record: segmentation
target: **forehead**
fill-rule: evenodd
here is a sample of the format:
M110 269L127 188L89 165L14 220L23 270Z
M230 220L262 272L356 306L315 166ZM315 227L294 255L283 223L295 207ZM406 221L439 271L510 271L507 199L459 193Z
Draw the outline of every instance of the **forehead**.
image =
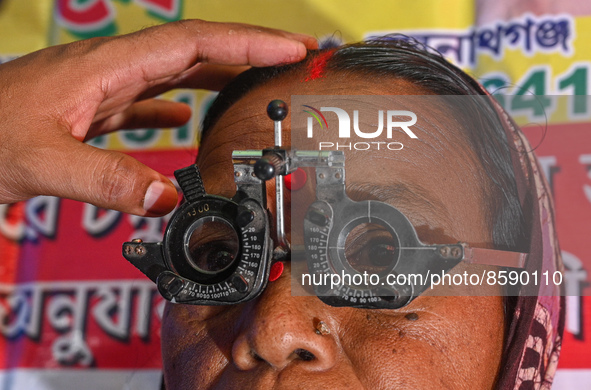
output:
M404 138L404 149L397 151L383 149L357 153L345 151L348 195L353 198L375 199L391 203L402 211L420 231L435 232L447 242L452 239L485 245L490 242L490 234L486 224L487 208L484 201L485 176L480 163L463 136L462 124L458 123L450 113L438 108L410 104L405 95L414 95L426 92L405 81L393 79L387 81L355 78L339 75L329 75L310 82L304 82L296 78L275 80L248 93L226 111L212 128L199 154L199 163L205 175L213 178L212 191L229 191L233 189L231 154L233 150L258 149L274 146L273 123L266 115L267 104L274 99L284 100L293 111L291 95L337 95L335 103L343 107L362 107L365 103L359 99L359 95L390 95L398 109L411 109L421 121L413 129L419 139ZM283 122L283 145L292 145L291 132L305 133L301 123L297 122L292 129L292 112ZM358 125L375 126L376 118L360 115ZM231 188L220 179L227 176ZM310 104L321 105L311 97ZM433 241L443 240L436 237Z

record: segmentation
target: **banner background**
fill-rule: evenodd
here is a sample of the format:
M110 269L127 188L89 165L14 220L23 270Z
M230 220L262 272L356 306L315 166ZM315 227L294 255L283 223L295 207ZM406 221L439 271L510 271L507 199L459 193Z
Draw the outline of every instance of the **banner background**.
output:
M0 378L5 389L78 389L106 389L125 388L158 389L160 376L159 323L162 301L152 285L119 255L122 242L134 237L158 241L168 218L150 219L128 216L71 201L40 197L22 204L0 207ZM0 63L46 46L94 36L120 34L180 18L198 18L215 21L239 21L311 34L322 40L349 42L397 31L423 39L443 51L447 57L482 81L491 91L501 87L505 94L567 94L588 95L591 89L591 7L569 0L554 4L538 1L419 0L414 2L375 0L371 2L336 0L275 2L260 0L54 0L23 1L0 0ZM540 144L540 124L526 129L547 176L555 196L558 231L571 288L590 295L591 250L587 244L591 221L591 111L589 101L578 106L573 100L571 115L552 117ZM141 129L97 138L91 143L98 147L127 151L144 163L171 177L174 170L192 163L197 153L197 126L213 94L204 92L174 91L164 96L189 103L195 110L190 124L173 130ZM591 299L587 297L568 298L567 329L554 388L591 388ZM545 117L526 104L517 117L520 123L545 124Z

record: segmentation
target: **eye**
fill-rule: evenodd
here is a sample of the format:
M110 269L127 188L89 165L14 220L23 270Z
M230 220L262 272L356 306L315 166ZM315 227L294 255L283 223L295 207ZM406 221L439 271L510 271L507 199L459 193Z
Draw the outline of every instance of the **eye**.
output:
M198 220L189 230L188 238L185 243L187 259L192 266L200 272L209 273L217 273L225 270L231 266L238 255L239 247L239 241L238 236L234 228L226 221L218 217L208 217Z
M200 243L189 246L189 251L192 261L201 271L208 272L218 272L223 270L233 263L235 256L235 251L232 247L232 241L220 241L207 242L206 244Z
M375 266L386 266L390 264L394 255L395 246L388 243L380 243L382 244L371 245L369 252L370 263Z
M379 274L389 270L396 260L396 240L388 230L381 225L370 223L363 223L355 227L349 234L345 242L345 257L350 266L360 273L366 272Z

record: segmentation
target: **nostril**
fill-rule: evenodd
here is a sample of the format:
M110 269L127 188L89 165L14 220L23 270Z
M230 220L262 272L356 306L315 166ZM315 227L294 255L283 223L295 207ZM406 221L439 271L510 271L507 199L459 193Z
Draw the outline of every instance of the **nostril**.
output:
M312 361L316 359L316 356L311 352L307 350L303 349L296 349L294 352L295 355L299 357L298 358L304 361Z
M264 359L258 355L258 354L253 351L254 352L251 352L254 359L254 360L259 361L264 361Z

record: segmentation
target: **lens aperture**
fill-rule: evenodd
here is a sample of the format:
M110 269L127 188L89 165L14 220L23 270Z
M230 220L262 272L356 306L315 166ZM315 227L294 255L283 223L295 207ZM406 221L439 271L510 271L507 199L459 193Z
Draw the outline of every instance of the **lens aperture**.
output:
M229 222L222 218L214 216L210 216L199 219L189 228L185 237L185 253L188 261L197 271L208 274L215 274L227 270L234 262L238 256L239 248L239 238L237 232Z
M392 268L397 260L396 255L396 250L397 242L390 232L381 225L373 223L361 223L353 228L347 236L345 243L345 257L348 263L352 268L361 273L366 272L371 273L380 274Z

